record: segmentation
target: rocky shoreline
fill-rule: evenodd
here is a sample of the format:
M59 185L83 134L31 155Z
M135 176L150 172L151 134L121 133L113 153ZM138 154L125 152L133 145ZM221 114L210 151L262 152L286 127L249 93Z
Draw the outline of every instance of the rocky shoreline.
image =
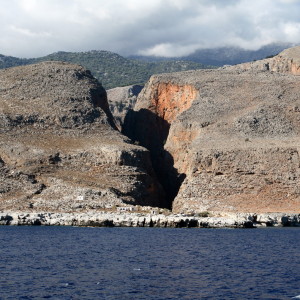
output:
M81 226L104 227L158 227L163 228L167 227L172 228L246 228L269 227L285 227L289 226L300 227L300 214L284 214L280 213L262 214L244 214L240 213L236 214L229 214L225 216L204 217L194 216L189 216L181 214L170 214L170 215L142 213L126 213L104 212L65 213L37 212L12 212L4 211L0 213L0 225L33 225L56 226Z

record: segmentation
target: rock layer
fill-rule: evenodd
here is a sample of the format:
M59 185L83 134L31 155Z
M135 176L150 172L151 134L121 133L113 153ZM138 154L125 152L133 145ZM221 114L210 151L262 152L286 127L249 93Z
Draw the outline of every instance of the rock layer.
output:
M47 211L79 211L85 209L100 209L117 205L135 204L159 206L163 195L160 186L155 178L148 150L134 145L115 129L114 121L109 109L105 91L97 80L92 77L90 72L79 66L56 62L46 62L39 64L2 70L0 74L0 209Z
M300 51L299 47L285 51L278 56L268 60L269 66L265 67L265 61L214 70L201 70L153 76L140 95L134 110L127 118L126 131L132 139L137 140L151 151L156 171L166 190L173 193L173 211L194 213L203 211L260 212L292 212L296 213L300 211L299 169L300 99L300 77L293 75L297 74ZM276 73L271 68L276 68Z

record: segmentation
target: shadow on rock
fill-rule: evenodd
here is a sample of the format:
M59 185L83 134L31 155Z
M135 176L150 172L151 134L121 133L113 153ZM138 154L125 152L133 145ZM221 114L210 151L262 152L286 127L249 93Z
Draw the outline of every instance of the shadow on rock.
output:
M150 150L152 163L158 180L166 192L165 202L160 206L168 208L172 208L172 203L177 194L182 183L186 176L185 174L179 174L174 167L174 161L172 155L164 149L164 145L168 137L170 126L168 122L154 113L146 109L142 109L138 111L129 110L125 118L122 133L128 137L134 142Z

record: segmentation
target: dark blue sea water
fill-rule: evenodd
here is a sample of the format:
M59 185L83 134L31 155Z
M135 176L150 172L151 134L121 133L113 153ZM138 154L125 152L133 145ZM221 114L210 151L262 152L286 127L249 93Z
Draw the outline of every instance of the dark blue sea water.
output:
M295 228L239 229L170 229L148 228L85 228L63 227L15 227L1 226L0 231L0 299L291 299L300 294L300 229Z

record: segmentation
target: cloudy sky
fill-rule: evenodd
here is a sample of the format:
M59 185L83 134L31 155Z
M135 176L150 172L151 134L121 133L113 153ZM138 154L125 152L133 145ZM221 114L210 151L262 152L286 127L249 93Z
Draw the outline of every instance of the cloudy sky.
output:
M136 54L170 56L178 56L190 54L197 49L233 45L249 49L255 49L263 45L278 41L296 43L300 43L300 0L0 0L0 54L22 57L34 57L46 55L58 51L73 51L108 50L124 55Z

